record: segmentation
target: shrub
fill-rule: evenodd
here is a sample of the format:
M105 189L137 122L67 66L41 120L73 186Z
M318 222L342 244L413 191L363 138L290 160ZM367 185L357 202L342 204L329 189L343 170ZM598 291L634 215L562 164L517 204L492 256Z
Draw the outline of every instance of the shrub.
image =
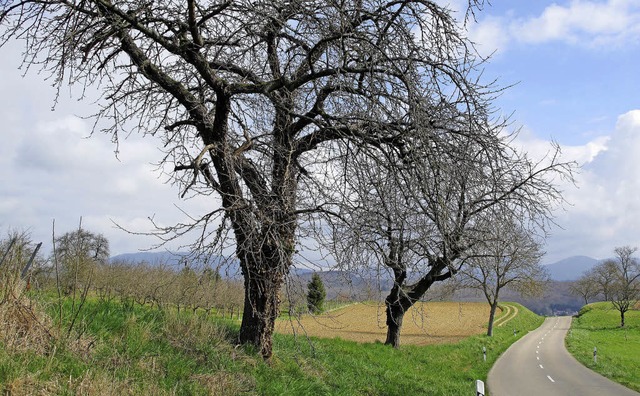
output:
M310 312L315 313L319 313L323 311L323 307L324 301L326 297L326 292L322 280L318 274L314 273L308 285L307 303Z

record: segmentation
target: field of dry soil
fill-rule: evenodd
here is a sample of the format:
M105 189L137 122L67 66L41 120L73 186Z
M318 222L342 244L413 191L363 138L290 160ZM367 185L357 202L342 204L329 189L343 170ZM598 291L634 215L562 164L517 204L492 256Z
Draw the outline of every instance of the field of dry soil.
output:
M431 344L455 342L466 337L485 332L489 314L489 305L485 303L461 302L425 302L417 304L409 310L405 316L401 333L401 343L406 344L426 345ZM386 337L385 308L383 304L367 303L356 303L333 311L316 316L305 315L300 318L281 319L276 322L276 332L287 334L294 334L326 338L339 338L361 342L384 342Z

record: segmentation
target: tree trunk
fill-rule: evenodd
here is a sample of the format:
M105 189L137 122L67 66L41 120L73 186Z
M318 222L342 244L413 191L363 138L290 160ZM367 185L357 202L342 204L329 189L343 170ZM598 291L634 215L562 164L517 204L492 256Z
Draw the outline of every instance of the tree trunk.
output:
M490 313L488 325L487 336L492 336L493 334L493 328L496 310L497 310L498 304L497 300L491 304L490 305Z
M621 323L620 327L624 327L625 325L625 311L621 310L620 313L621 319Z
M252 344L266 361L272 357L272 337L274 329L275 321L279 314L279 307L280 303L279 292L292 262L293 249L287 249L293 244L293 232L287 232L274 234L280 236L278 240L265 241L261 239L262 243L252 250L247 250L245 244L240 245L240 258L244 281L244 308L239 337L240 344Z
M414 284L410 285L405 285L407 275L406 268L396 262L392 265L386 265L394 270L394 285L389 294L385 299L387 320L386 319L387 331L387 337L385 344L398 348L400 344L400 333L404 314L413 306L415 302L419 301L422 297L433 284L434 282L443 281L451 277L454 273L450 270L444 274L440 274L447 266L448 262L443 259L438 259L432 262L430 271Z
M256 347L264 359L269 359L272 355L272 338L275 321L278 315L278 308L279 304L278 293L281 283L271 275L268 279L258 279L251 277L245 280L245 290L244 309L239 337L240 344L250 344Z
M391 301L388 297L385 302L386 306L386 315L387 335L385 345L390 345L394 348L399 348L400 344L400 334L404 315L406 311L402 304L399 300Z

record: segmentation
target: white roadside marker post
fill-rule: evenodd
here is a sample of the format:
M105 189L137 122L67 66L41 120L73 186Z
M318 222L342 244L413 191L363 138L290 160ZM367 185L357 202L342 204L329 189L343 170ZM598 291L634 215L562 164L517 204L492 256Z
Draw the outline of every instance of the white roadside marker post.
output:
M477 380L476 383L476 396L485 396L485 391L484 382L481 380Z
M594 363L595 364L597 364L597 347L594 347L593 355Z

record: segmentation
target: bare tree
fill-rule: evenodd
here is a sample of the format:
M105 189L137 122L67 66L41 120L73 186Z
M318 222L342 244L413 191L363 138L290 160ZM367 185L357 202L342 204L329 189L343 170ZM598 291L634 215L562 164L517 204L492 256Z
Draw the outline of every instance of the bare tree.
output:
M637 259L633 256L637 249L636 247L623 246L614 248L616 259L612 262L616 270L615 275L610 292L609 299L614 307L620 314L620 327L625 327L625 314L640 298L640 264Z
M347 268L370 268L389 271L394 284L385 300L388 327L386 343L395 347L399 346L403 316L435 283L449 279L459 271L476 246L495 236L495 219L513 219L522 229L535 228L544 232L552 217L551 211L562 201L561 191L552 180L556 176L571 178L573 165L559 160L558 151L552 149L545 161L535 163L525 156L517 154L509 145L510 137L503 134L503 124L489 121L486 113L478 112L471 120L450 110L450 116L440 115L439 120L449 120L427 134L421 134L414 140L409 155L396 157L397 162L392 166L366 154L357 163L347 164L351 168L343 173L356 176L345 180L343 210L340 216L328 219L333 226L331 241L338 264Z
M545 267L540 264L540 259L543 253L539 244L529 231L523 229L513 222L496 220L493 226L493 231L484 242L478 245L474 250L474 256L469 259L467 264L462 271L462 282L465 286L481 290L490 305L490 313L487 332L488 337L493 335L493 325L496 311L498 306L500 292L504 287L515 291L525 296L535 296L543 293L545 283L549 281L550 277Z
M80 227L77 230L66 233L60 237L56 238L56 245L55 258L60 266L60 273L61 285L66 293L75 293L78 287L89 287L95 271L99 265L106 264L109 258L109 244L107 239L101 234L93 233Z
M573 295L580 296L584 301L585 305L589 304L589 301L594 299L600 294L600 290L596 281L593 270L588 271L570 285L570 291Z
M381 151L401 150L405 133L420 124L415 110L428 102L434 108L445 102L454 104L462 113L473 114L486 91L477 81L476 63L469 44L460 32L449 10L430 0L378 1L227 1L141 2L132 0L38 1L0 1L0 44L14 37L25 40L24 64L48 72L58 86L73 84L101 89L96 127L118 139L124 131L160 136L167 153L162 159L184 198L196 194L213 195L210 212L191 216L186 223L165 229L167 238L197 230L196 248L218 250L230 230L244 279L245 303L239 342L254 344L266 359L272 355L271 336L279 308L278 292L293 261L299 216L320 209L309 204L310 186L317 177L313 165L333 158L332 147L338 142L362 148L373 147ZM484 1L472 0L468 4L481 6Z
M588 274L588 275L593 281L599 294L602 294L604 300L608 301L611 299L615 280L617 276L617 266L614 260L607 260L595 266Z

